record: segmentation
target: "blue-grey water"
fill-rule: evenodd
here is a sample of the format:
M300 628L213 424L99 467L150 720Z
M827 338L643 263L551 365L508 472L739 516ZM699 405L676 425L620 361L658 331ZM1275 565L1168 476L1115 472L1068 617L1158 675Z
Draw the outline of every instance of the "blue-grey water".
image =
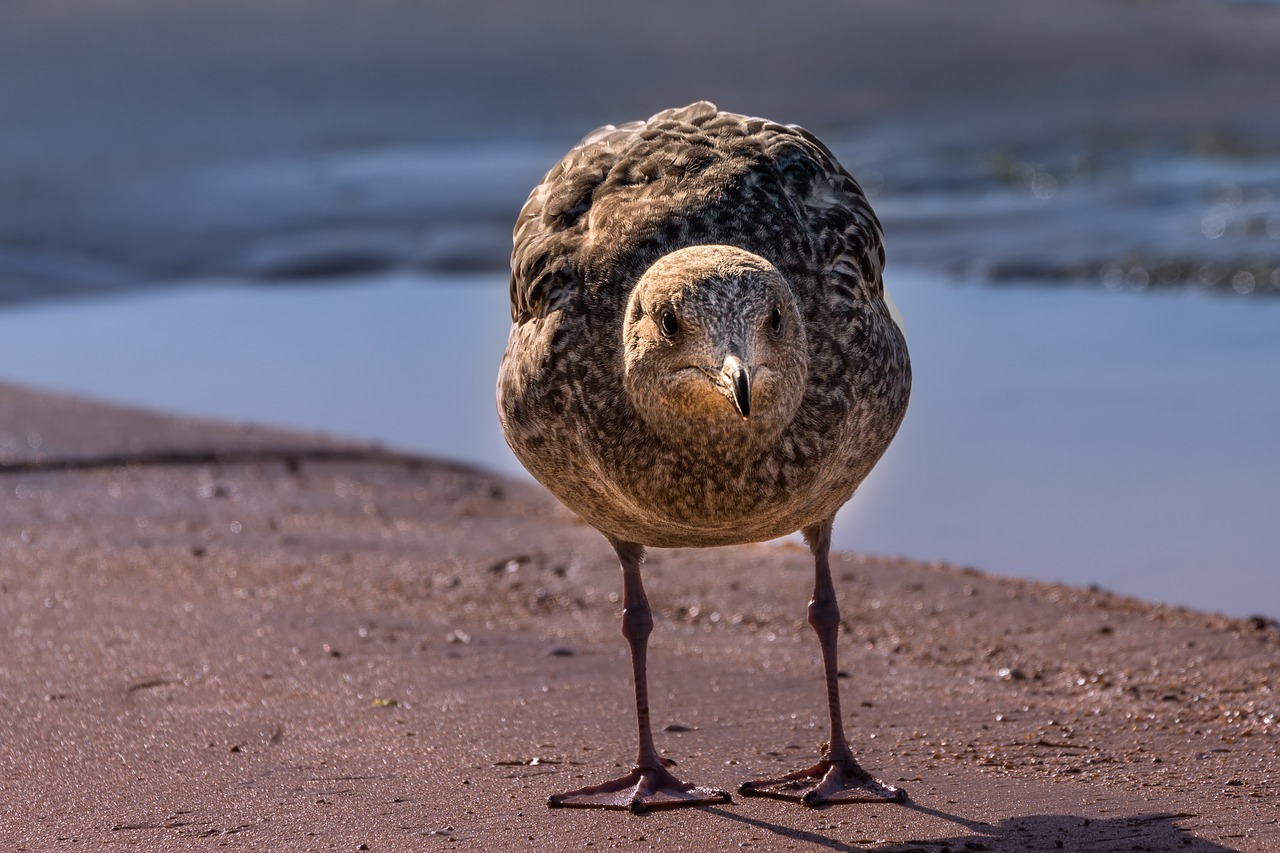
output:
M0 211L0 305L188 283L215 275L271 283L404 271L435 275L506 268L512 221L529 190L574 140L568 135L558 141L497 139L463 144L371 145L282 154L257 152L103 173L70 167L49 178L42 192ZM1117 139L1086 130L1014 143L947 143L903 129L882 128L830 139L839 157L862 181L883 222L893 261L967 277L1147 289L1191 286L1258 298L1280 295L1280 142L1249 150L1243 140L1210 144L1193 135Z
M1198 292L1136 293L1093 288L1005 287L955 283L933 271L899 268L888 280L906 319L916 378L909 416L889 453L838 519L838 546L959 563L1017 576L1092 584L1152 599L1241 615L1280 614L1280 454L1275 437L1280 411L1280 300L1225 298ZM0 313L0 377L168 410L326 430L463 460L518 477L522 471L503 443L494 413L493 384L509 321L505 277L493 273L447 277L400 273L345 282L342 286L269 289L214 282L117 299L39 304Z

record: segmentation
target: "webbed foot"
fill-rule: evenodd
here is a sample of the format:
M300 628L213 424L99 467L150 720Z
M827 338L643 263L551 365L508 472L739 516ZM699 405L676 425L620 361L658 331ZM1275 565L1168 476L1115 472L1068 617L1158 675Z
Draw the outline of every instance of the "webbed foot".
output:
M637 766L626 775L603 783L551 796L548 800L549 807L596 808L627 810L639 814L652 810L728 803L732 801L728 792L683 782L664 768L643 767Z
M758 796L797 801L808 807L845 803L905 802L908 797L904 789L888 785L873 777L852 760L835 762L824 758L812 767L777 778L754 780L743 783L738 792L744 796Z

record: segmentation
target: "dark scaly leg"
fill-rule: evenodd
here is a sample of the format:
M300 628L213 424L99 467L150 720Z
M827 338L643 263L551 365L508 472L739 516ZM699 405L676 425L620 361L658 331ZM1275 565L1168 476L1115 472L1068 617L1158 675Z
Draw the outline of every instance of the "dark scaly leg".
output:
M777 778L748 781L740 787L739 793L746 796L765 796L798 801L809 807L837 803L905 801L907 797L903 789L884 784L862 769L855 759L847 743L843 728L838 684L837 643L840 619L829 563L829 553L832 522L828 521L806 528L803 533L815 558L815 583L813 597L808 607L808 621L818 635L822 653L830 719L830 734L828 752L815 766Z
M635 767L625 776L599 784L551 796L547 804L552 807L626 809L639 813L654 809L727 803L732 800L727 792L683 783L667 769L668 763L658 755L652 737L647 690L646 658L647 642L654 622L640 576L643 547L632 543L613 542L623 570L624 592L624 608L622 632L630 645L635 687L638 730L638 753Z

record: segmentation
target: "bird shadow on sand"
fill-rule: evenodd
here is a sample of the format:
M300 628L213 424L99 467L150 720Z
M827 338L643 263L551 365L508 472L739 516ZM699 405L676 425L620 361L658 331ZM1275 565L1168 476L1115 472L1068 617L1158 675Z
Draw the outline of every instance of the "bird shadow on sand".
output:
M888 844L872 842L857 844L819 833L752 818L717 807L707 807L704 811L728 820L749 825L781 837L819 849L850 852L872 850L878 853L939 853L943 851L984 851L1017 853L1049 844L1065 849L1109 849L1118 844L1133 850L1178 850L1193 853L1236 853L1235 849L1193 836L1175 822L1196 817L1192 814L1155 813L1104 819L1062 814L1048 814L1011 817L994 824L976 821L914 803L906 803L899 807L958 824L970 832L944 837L926 837Z

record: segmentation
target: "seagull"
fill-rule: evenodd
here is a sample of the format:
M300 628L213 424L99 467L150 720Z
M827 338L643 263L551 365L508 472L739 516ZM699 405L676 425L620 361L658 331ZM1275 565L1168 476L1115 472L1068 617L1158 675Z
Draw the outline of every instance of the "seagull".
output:
M745 782L738 793L796 800L808 806L842 802L904 801L905 791L877 780L857 763L843 730L837 665L838 606L828 558L834 517L886 450L908 408L911 374L905 332L882 283L884 255L881 227L858 183L815 136L802 128L721 111L702 101L637 122L600 128L575 145L532 191L515 224L511 286L512 325L497 382L497 406L505 438L518 459L554 496L610 540L622 567L622 633L631 648L639 750L633 769L616 779L549 797L549 806L644 810L730 802L729 792L679 780L655 746L650 720L646 656L653 620L640 573L646 548L708 547L766 541L801 530L815 561L815 583L807 614L821 648L830 726L829 742L818 764L781 777Z

